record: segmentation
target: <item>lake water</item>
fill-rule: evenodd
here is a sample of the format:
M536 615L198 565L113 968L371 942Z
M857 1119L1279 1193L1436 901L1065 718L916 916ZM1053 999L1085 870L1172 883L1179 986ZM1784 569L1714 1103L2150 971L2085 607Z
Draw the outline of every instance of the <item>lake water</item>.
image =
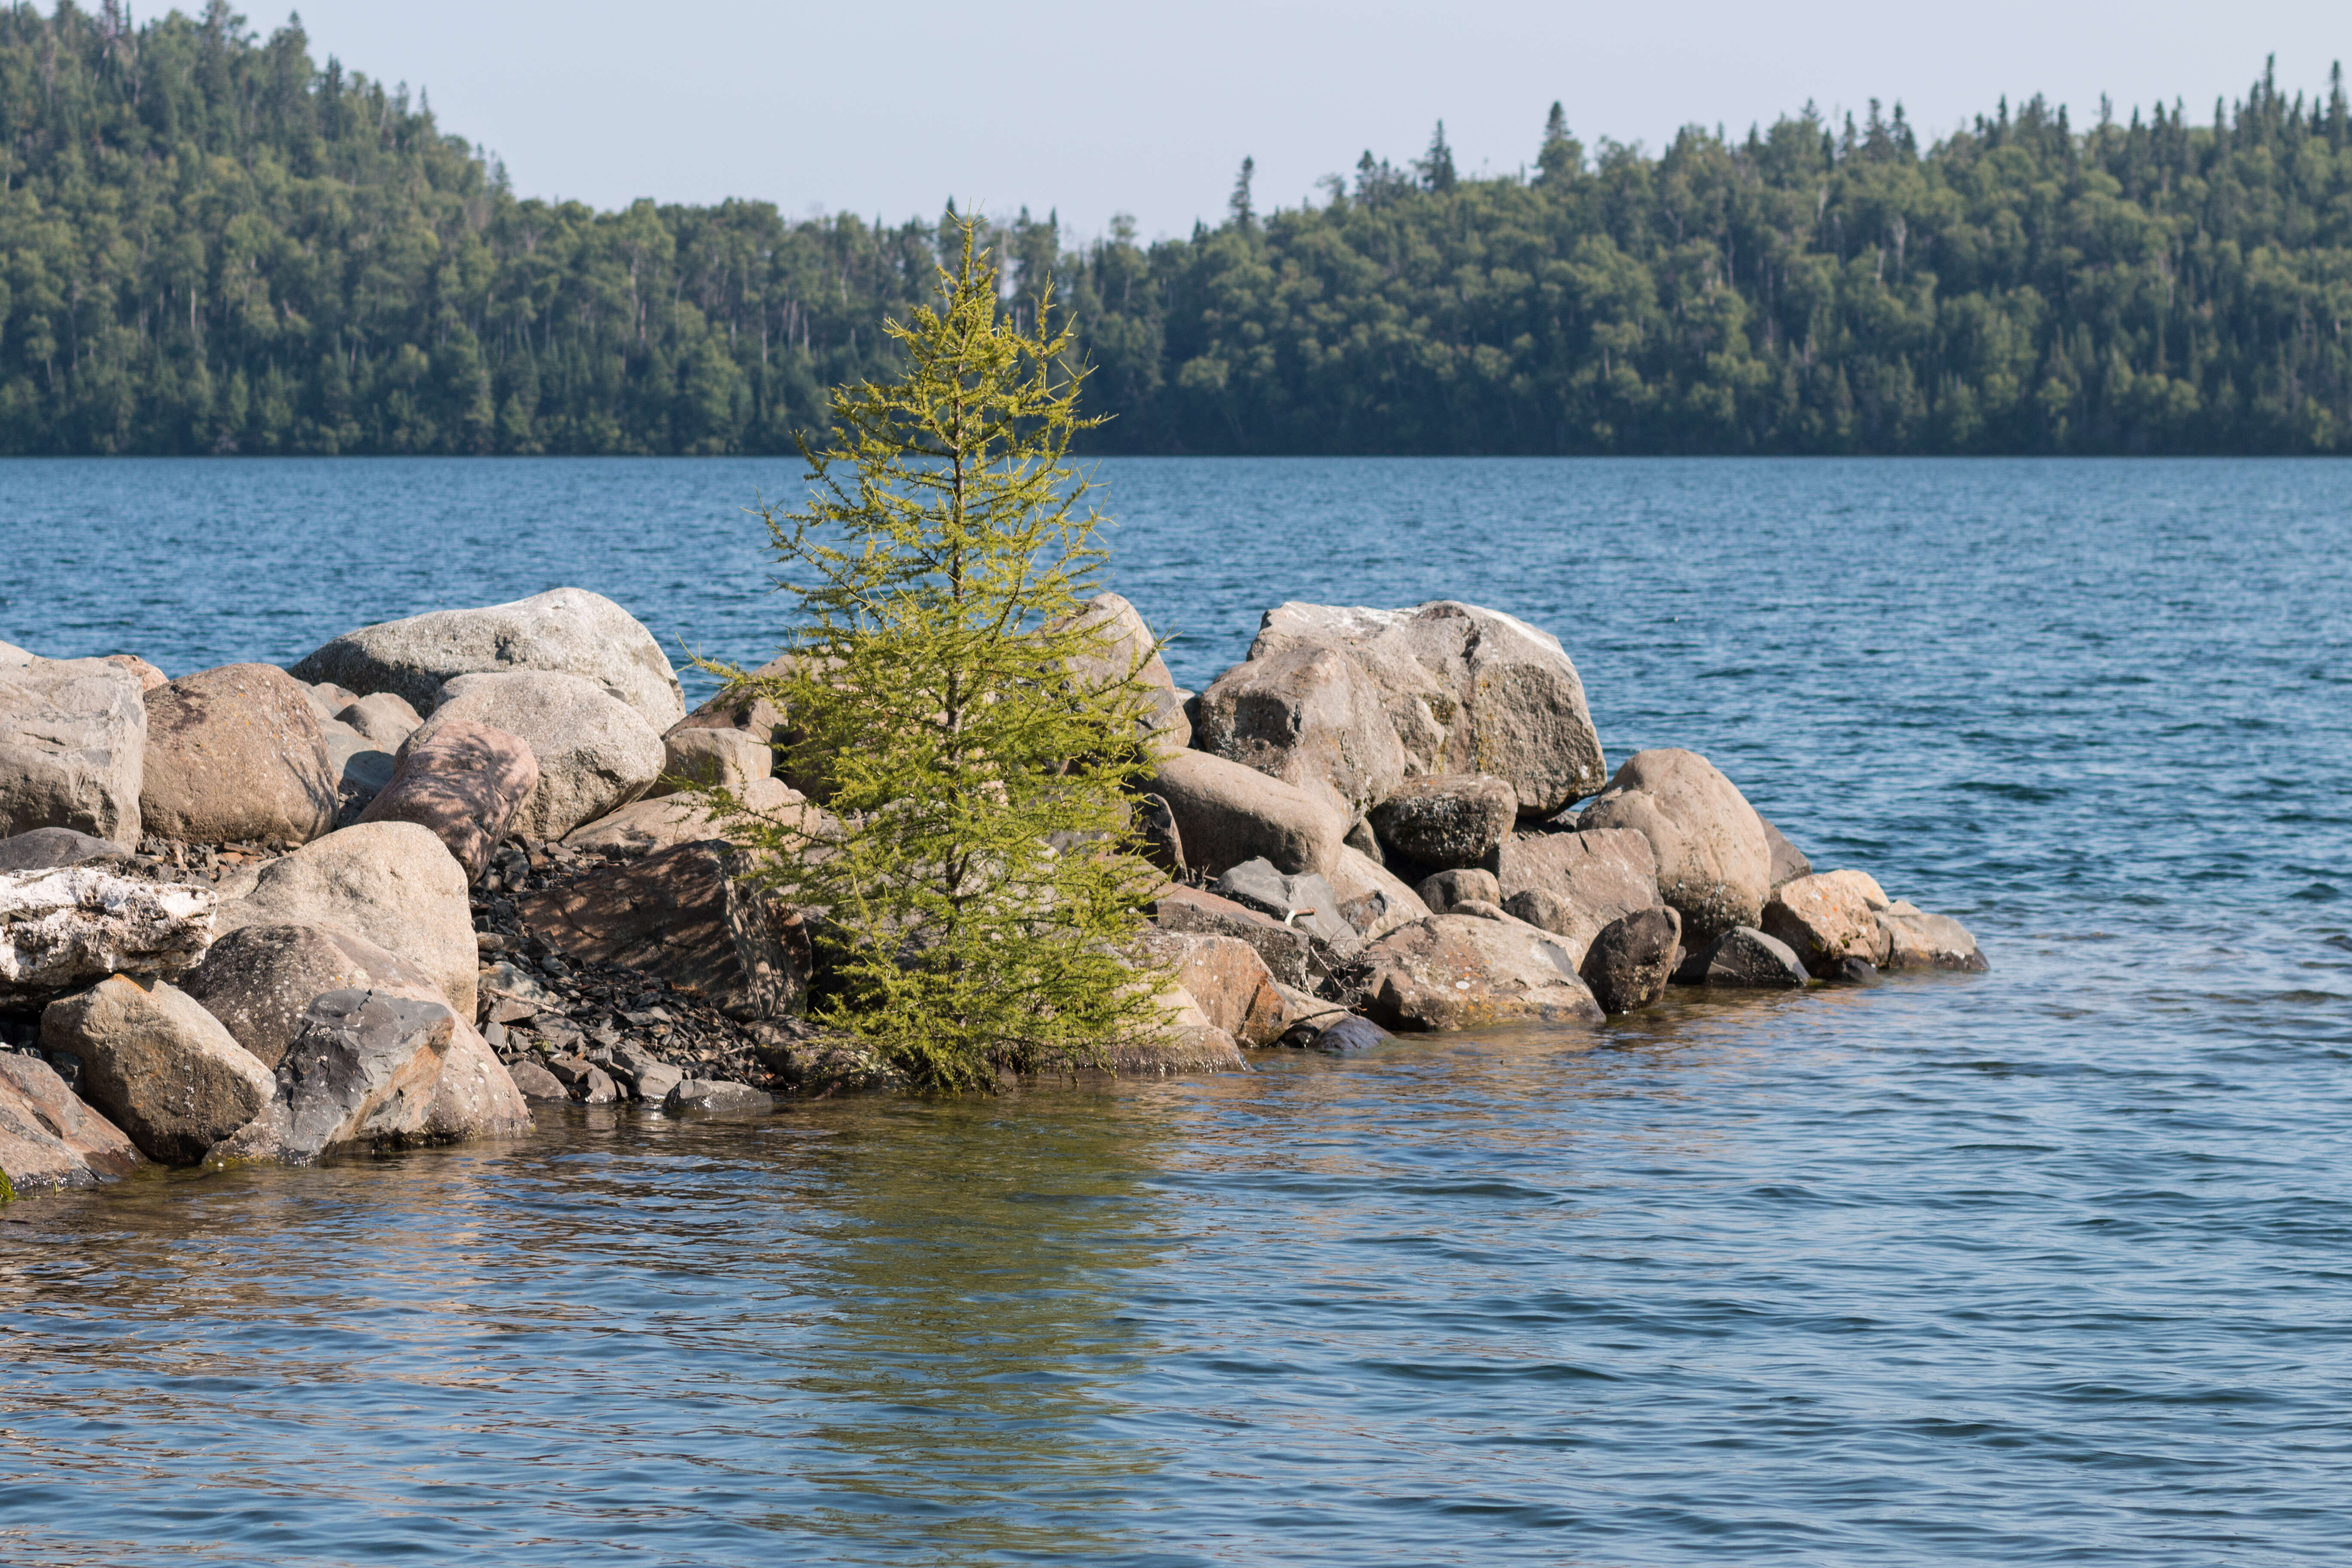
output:
M1177 641L1170 663L1195 685L1241 656L1262 609L1287 598L1392 605L1451 596L1506 608L1558 633L1580 666L1611 761L1658 743L1705 751L1811 854L1968 922L1996 967L1853 991L1660 1009L1598 1028L1403 1041L1360 1060L1269 1059L1249 1076L1019 1091L988 1102L823 1102L750 1123L685 1125L601 1109L550 1113L531 1138L299 1172L175 1175L0 1209L0 1559L11 1563L2339 1563L2352 1472L2352 465L2300 462L1129 461L1104 465L1120 588ZM0 463L0 637L56 656L136 650L174 673L238 658L289 660L354 624L577 584L621 600L671 645L753 660L775 640L748 500L793 491L798 466L752 461Z

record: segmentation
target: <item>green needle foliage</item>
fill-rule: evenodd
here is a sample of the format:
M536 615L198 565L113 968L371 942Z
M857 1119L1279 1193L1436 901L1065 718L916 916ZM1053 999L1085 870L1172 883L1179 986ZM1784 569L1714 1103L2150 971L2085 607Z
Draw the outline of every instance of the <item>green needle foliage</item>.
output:
M1139 740L1149 698L1133 668L1109 679L1074 679L1072 668L1108 651L1101 628L1076 616L1104 556L1101 513L1078 505L1089 488L1066 464L1083 374L1067 369L1068 331L1051 328L1051 287L1036 301L1034 331L999 312L997 278L965 222L958 268L940 269L940 302L885 326L906 357L899 379L836 388L829 447L810 449L812 502L798 513L760 509L797 611L780 676L711 666L740 694L775 701L789 718L800 775L819 778L837 830L751 810L722 788L702 792L756 857L757 879L799 905L817 909L835 984L816 1016L874 1044L916 1084L950 1090L993 1086L1000 1072L1100 1062L1107 1043L1162 1029L1156 975L1132 953L1158 875L1132 851L1127 787L1148 770Z

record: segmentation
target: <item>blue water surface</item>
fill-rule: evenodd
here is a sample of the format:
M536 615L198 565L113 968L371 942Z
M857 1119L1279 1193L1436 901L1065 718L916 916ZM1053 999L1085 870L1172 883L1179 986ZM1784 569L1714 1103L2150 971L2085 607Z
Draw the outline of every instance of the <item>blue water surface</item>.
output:
M0 1562L28 1564L488 1563L2266 1564L2344 1562L2352 1456L2352 464L2278 462L1125 460L1100 465L1119 528L1110 580L1166 632L1179 679L1200 685L1243 654L1263 609L1286 599L1391 605L1456 596L1554 630L1580 666L1611 761L1659 743L1705 751L1823 866L1852 865L1975 930L1996 967L1853 991L1663 1006L1603 1026L1405 1040L1346 1063L1268 1055L1247 1076L1025 1089L989 1101L826 1100L754 1122L682 1124L609 1107L548 1112L530 1138L285 1173L181 1173L0 1208ZM576 584L619 599L675 650L757 660L777 637L751 501L795 492L799 465L755 461L0 462L0 638L53 657L135 651L173 673L243 658L289 661L352 625Z

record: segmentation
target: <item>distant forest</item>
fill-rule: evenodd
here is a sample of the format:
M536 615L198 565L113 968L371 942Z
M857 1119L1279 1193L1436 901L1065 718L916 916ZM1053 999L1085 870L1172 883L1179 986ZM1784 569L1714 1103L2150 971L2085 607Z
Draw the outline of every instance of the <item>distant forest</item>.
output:
M1313 205L1256 212L1245 163L1221 223L1146 246L1123 221L1107 237L1067 247L1054 218L1000 215L990 229L1016 309L1051 275L1093 375L1094 450L1144 453L2319 453L2352 449L2352 139L2340 67L2323 95L2284 94L2271 73L2195 124L2179 103L2075 129L2037 96L1923 149L1900 107L1833 124L1811 109L1737 139L1693 127L1663 151L1575 139L1560 109L1530 111L1532 164L1513 177L1460 176L1440 129L1423 156L1398 166L1367 153ZM19 3L0 15L0 451L10 453L721 453L791 451L794 431L823 429L826 386L892 368L881 322L929 293L941 224L784 218L771 203L593 208L516 195L498 163L437 125L425 100L311 57L298 23L261 38L224 4L131 26L116 0L91 13L60 0L52 18Z

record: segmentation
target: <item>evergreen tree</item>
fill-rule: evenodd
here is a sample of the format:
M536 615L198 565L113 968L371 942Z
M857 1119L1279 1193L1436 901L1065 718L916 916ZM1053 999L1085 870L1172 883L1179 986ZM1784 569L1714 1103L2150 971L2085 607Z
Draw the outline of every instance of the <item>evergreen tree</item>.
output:
M1442 195L1453 193L1457 182L1455 167L1442 120L1437 121L1427 153L1414 165L1424 189Z
M809 773L823 772L837 832L751 812L723 788L702 792L759 858L756 880L823 914L819 931L838 984L818 1016L872 1042L916 1084L950 1090L992 1085L1001 1071L1099 1062L1106 1043L1164 1028L1152 973L1131 952L1160 875L1131 852L1126 790L1149 770L1137 739L1150 702L1134 669L1103 681L1072 679L1071 669L1108 657L1101 629L1076 617L1104 553L1099 516L1065 459L1081 418L1068 331L1020 327L1000 312L996 278L965 222L956 269L941 269L938 303L885 326L907 361L898 379L836 389L832 445L807 452L814 491L805 511L762 513L799 616L787 641L791 675L761 678L714 665L738 691L775 700L790 717ZM1052 320L1049 284L1034 319Z
M1562 104L1556 100L1550 107L1538 156L1538 183L1555 184L1580 173L1582 166L1582 148L1570 133Z
M1244 156L1228 201L1229 220L1238 228L1247 230L1254 226L1255 220L1252 202L1252 187L1254 176L1254 157Z

